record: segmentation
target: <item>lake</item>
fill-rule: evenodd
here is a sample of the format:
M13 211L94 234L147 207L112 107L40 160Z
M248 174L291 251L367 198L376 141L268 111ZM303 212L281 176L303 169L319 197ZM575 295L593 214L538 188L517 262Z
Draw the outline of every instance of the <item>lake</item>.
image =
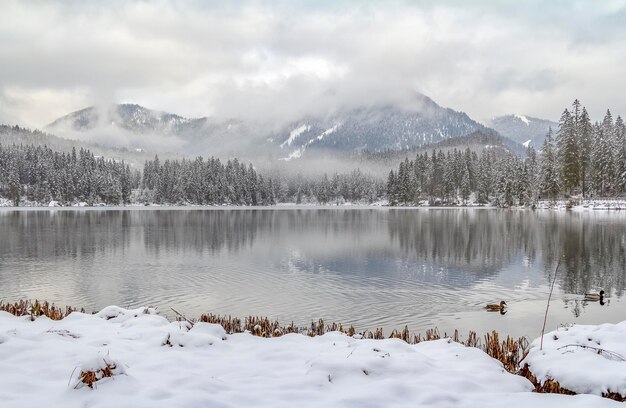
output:
M85 209L0 209L0 302L32 297L93 310L112 304L128 307L152 305L173 318L171 307L191 318L207 312L237 316L261 315L305 326L316 319L352 324L359 330L383 327L387 334L394 328L421 332L436 327L442 332L477 330L479 335L493 329L516 336L539 336L551 281L558 258L562 256L546 329L551 330L562 324L616 322L626 319L626 213L595 211L585 212L476 209L307 208L276 208L125 208ZM606 305L583 301L583 293L603 289L611 295ZM486 312L483 306L504 299L510 307L505 315Z

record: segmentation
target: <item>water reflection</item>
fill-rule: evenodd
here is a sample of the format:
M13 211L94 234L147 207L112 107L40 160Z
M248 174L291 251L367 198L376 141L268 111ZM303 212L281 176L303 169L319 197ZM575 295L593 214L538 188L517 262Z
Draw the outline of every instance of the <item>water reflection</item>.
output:
M555 322L626 319L621 302L626 280L626 216L619 213L436 209L425 210L393 209L192 209L171 209L0 211L0 299L11 300L21 297L36 297L95 308L114 303L124 306L151 304L167 309L171 304L193 316L208 311L245 315L254 313L303 322L321 317L369 327L380 326L391 328L408 324L415 330L437 325L442 328L498 328L525 335L536 326L534 315L544 309L548 283L558 258L564 257L556 279L562 306L554 312ZM512 306L506 316L484 316L479 305L505 298ZM605 306L582 302L581 293L602 288L613 296Z
M526 262L533 263L540 257L546 277L552 275L559 255L564 258L557 276L563 292L582 294L591 289L602 288L621 296L625 290L626 267L626 219L623 215L614 213L563 213L544 211L476 210L444 210L419 211L397 210L390 211L389 234L392 240L397 242L404 256L425 260L449 267L461 267L470 272L483 276L496 274L522 254L526 257Z

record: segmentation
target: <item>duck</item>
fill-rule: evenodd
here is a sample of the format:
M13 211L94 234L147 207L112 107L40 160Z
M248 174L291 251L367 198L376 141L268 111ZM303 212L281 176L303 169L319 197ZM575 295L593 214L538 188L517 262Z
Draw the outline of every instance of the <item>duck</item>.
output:
M495 311L502 312L504 311L507 304L506 303L503 299L500 303L501 304L487 304L485 308L488 311Z
M584 300L589 301L601 301L601 303L604 299L604 294L605 294L604 290L602 290L598 293L585 293L584 296Z

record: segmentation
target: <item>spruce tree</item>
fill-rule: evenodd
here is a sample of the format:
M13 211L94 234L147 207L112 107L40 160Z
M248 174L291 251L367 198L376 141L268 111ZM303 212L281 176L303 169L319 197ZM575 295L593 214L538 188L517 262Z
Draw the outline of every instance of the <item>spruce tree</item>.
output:
M14 206L19 206L21 194L21 189L22 191L19 175L19 171L17 161L14 159L9 162L8 168L7 187L8 185L7 198L12 201Z
M559 175L557 159L555 149L553 142L552 131L551 127L550 127L542 147L541 156L541 189L543 193L548 196L551 200L555 200L559 192Z
M526 185L528 189L527 195L530 205L534 205L537 201L540 193L540 186L539 167L538 163L536 150L530 145L527 152L527 159L525 160L526 176L527 178Z
M593 129L593 150L592 154L594 186L597 194L605 196L611 191L614 180L614 171L615 167L614 163L613 140L613 122L611 113L608 109L601 125L596 123Z
M592 125L588 114L586 108L583 107L578 124L577 130L579 151L580 169L580 173L581 191L584 199L587 194L587 188L589 181L591 171L592 143Z
M617 153L616 167L617 187L622 195L626 190L626 126L621 116L617 117L615 125L615 150Z
M560 119L557 141L559 163L561 171L562 187L567 190L572 194L574 188L578 188L580 181L580 162L578 144L576 132L576 121L566 108Z

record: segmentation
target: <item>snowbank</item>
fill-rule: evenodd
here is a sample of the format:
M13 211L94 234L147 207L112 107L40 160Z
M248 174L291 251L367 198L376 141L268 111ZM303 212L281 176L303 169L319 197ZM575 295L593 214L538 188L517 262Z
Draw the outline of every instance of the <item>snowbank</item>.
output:
M554 201L546 200L540 200L535 207L538 209L549 209L564 210L569 209L581 211L590 210L626 210L626 199L599 199L581 200L578 198L571 200L565 200L563 199Z
M534 376L541 383L551 379L557 381L562 387L574 392L601 395L605 393L617 393L626 397L626 321L618 324L586 325L577 325L560 329L544 335L543 350L540 350L540 338L534 341L525 362Z
M626 200L622 199L599 199L597 200L587 200L582 203L583 208L587 208L595 210L626 210Z
M558 407L619 406L614 401L589 395L569 396L531 393L532 383L521 377L507 373L498 362L479 350L443 340L410 345L398 339L360 340L335 332L312 338L297 334L291 334L276 338L259 338L246 333L227 335L221 326L204 323L171 322L149 309L128 310L111 306L94 315L75 312L59 322L41 316L33 322L29 317L17 317L0 311L0 399L4 408L21 407L237 407L241 406L294 407L375 407L390 406L469 407ZM90 371L93 375L93 390L80 379Z

